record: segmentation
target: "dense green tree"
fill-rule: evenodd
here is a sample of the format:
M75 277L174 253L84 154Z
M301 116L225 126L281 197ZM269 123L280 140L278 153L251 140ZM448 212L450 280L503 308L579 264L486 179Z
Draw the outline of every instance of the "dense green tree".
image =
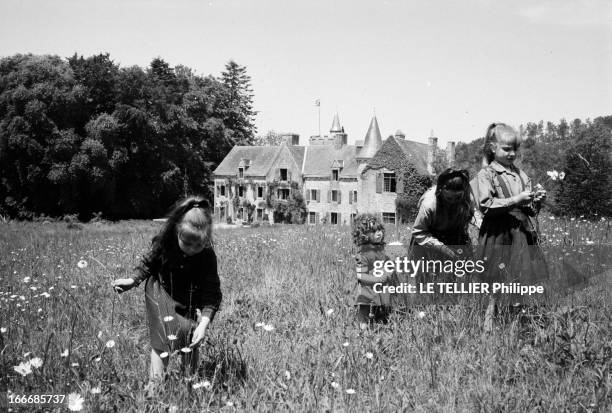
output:
M601 216L612 216L612 159L612 129L610 125L611 117L596 118L592 123L588 122L585 127L576 128L577 134L572 137L572 146L566 151L563 169L565 176L561 182L561 186L556 196L557 206L557 212L574 216L583 215L593 218Z
M221 78L223 83L229 90L230 95L228 116L226 117L225 124L231 132L230 138L235 145L246 145L251 144L255 136L256 130L254 123L254 119L257 112L253 110L253 92L251 86L251 79L246 72L246 67L238 65L235 61L230 60L226 65Z
M231 149L237 136L249 136L249 113L251 94L249 79L243 67L232 67L226 80L230 83L232 72L240 82L233 84L234 91L222 81L211 76L198 76L189 68L182 66L172 67L161 58L154 59L146 70L136 66L119 69L106 53L86 58L75 55L66 60L53 56L18 55L0 59L0 214L26 218L41 214L58 215L78 213L83 220L100 211L109 218L160 216L178 197L194 192L209 195L210 173Z

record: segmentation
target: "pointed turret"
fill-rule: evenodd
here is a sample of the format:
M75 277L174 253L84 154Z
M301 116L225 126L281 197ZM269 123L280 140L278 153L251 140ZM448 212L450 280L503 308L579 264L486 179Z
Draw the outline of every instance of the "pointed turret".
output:
M333 122L330 131L330 133L342 133L343 131L341 126L340 125L338 113L336 112L334 116Z
M382 139L376 116L373 116L366 135L363 146L359 152L358 157L363 159L367 158L371 158L375 155L378 150L382 145Z

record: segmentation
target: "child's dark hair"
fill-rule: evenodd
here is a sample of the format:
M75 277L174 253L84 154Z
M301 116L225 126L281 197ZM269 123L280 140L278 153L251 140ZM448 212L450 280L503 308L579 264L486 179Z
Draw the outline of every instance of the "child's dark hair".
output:
M495 160L495 152L493 148L493 144L499 142L500 137L505 134L510 134L515 136L520 146L521 139L519 135L515 129L508 125L504 123L493 123L488 126L485 136L485 139L483 151L483 165L488 165Z
M379 230L383 230L383 237L380 244L384 244L384 235L385 229L383 224L377 216L373 214L364 213L356 216L351 224L353 240L356 245L362 245L370 243L370 234Z
M212 248L212 216L210 210L210 204L206 199L200 196L191 196L177 202L169 212L166 223L158 235L153 238L151 257L154 258L160 257L162 264L162 269L166 269L177 261L181 254L177 236L179 232L187 232L200 238L204 243L207 248Z
M458 222L462 222L467 225L472 218L474 213L471 201L471 191L469 175L469 171L448 168L438 176L437 181L435 195L440 214L445 214L450 206L447 204L442 195L442 190L445 189L463 191L462 197L458 205L453 205Z

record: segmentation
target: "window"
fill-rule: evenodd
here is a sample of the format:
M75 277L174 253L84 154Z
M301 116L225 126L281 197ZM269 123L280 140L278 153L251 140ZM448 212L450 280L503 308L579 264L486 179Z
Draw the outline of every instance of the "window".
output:
M353 191L349 191L349 204L352 204L357 203L357 190L351 190Z
M239 169L238 167L238 178L240 178L240 179L244 178L244 168L240 167Z
M257 211L256 216L257 220L262 220L263 218L263 209L261 208L257 208Z
M259 186L257 189L257 197L259 198L263 198L263 187Z
M243 197L245 193L245 187L241 185L238 188L238 195L239 197Z
M283 181L287 181L287 179L288 173L286 168L281 168L280 171L280 180Z
M219 196L225 196L225 185L221 185L219 188Z
M355 213L351 213L350 216L351 223L353 223L355 219L357 214Z
M383 223L394 224L395 224L395 213L391 212L383 212L382 216L383 222Z
M278 199L287 200L289 199L289 195L290 191L289 188L279 188L277 197Z
M384 192L396 192L396 180L395 173L384 173Z
M334 202L339 202L338 199L339 199L338 192L340 191L336 190L332 190L331 193L331 201Z
M338 169L333 169L332 172L332 180L334 181L338 181L339 179L339 173Z
M219 210L219 218L221 219L225 218L225 207L220 207Z
M309 212L308 219L309 224L316 224L316 213L314 212Z
M331 224L336 225L338 224L338 213L333 212L330 214L330 218Z
M315 189L311 189L310 192L310 200L313 201L320 201L317 199L317 195L318 191Z

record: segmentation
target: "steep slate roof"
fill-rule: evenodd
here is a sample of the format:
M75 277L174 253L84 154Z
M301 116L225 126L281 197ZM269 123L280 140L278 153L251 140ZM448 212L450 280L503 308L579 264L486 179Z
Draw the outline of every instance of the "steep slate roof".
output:
M418 171L424 174L429 174L427 166L427 157L429 145L427 144L421 143L393 137L393 138L398 144L402 150L407 160L408 160L416 167Z
M303 146L293 146L289 145L291 146L287 146L300 170L302 166L304 158L305 151L305 147Z
M245 169L244 176L264 176L268 173L281 146L234 146L215 170L212 174L221 176L236 175L238 171L238 166L242 158L249 159L251 166Z
M307 150L304 164L303 177L329 177L331 174L331 169L332 165L335 160L344 160L344 167L340 171L339 177L352 178L356 178L358 174L356 158L356 152L357 148L353 145L344 145L339 149L335 149L333 145L310 145Z
M389 165L391 160L397 160L401 162L407 162L414 166L420 174L430 175L427 168L427 159L428 145L395 137L389 137L374 157L368 161L365 171L369 169L377 169L385 167L394 168Z
M374 156L378 150L382 145L382 139L376 116L373 116L367 132L363 146L363 148L359 151L358 156L360 158L370 158Z
M331 129L330 130L331 133L336 132L342 132L342 128L341 128L339 120L338 113L336 112L334 116L334 117Z

